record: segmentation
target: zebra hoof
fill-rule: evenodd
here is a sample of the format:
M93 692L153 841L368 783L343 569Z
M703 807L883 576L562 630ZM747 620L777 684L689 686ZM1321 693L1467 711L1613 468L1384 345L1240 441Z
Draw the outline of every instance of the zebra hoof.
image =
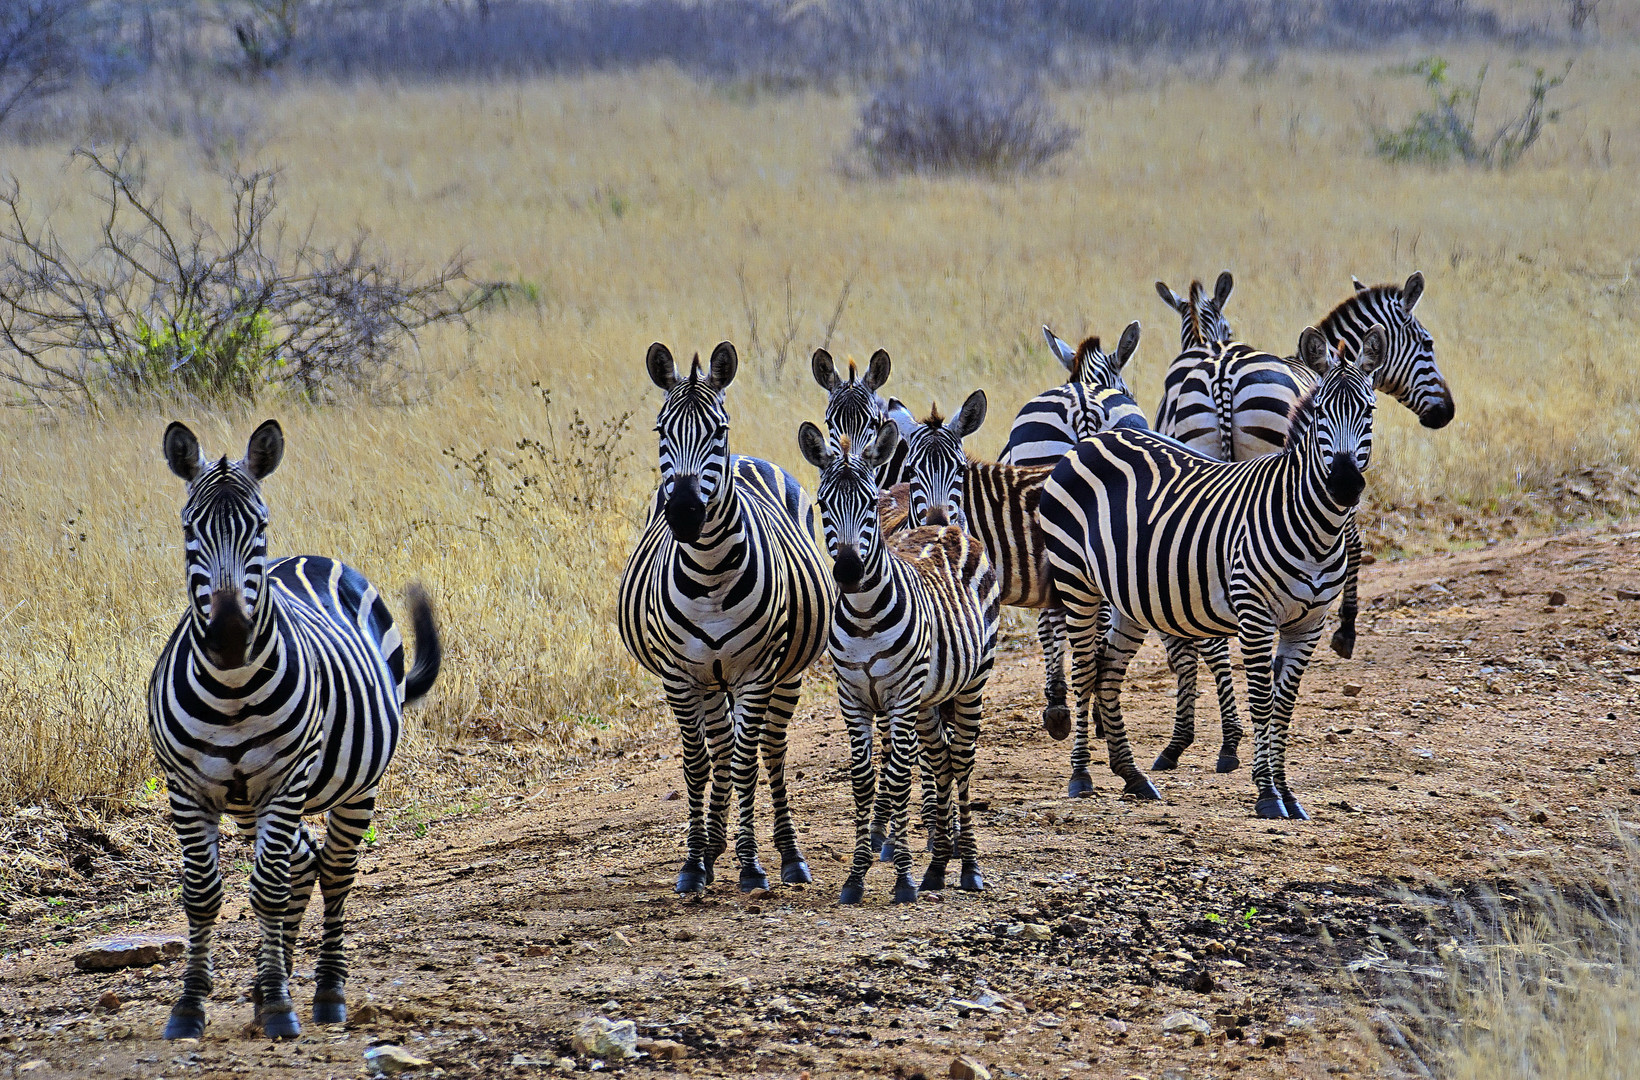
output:
M1342 658L1348 659L1352 657L1356 635L1354 631L1339 627L1330 639L1330 645L1335 654Z
M946 864L942 861L937 861L930 864L918 888L922 892L935 892L944 890L946 886Z
M766 891L769 886L769 878L758 862L754 860L740 870L738 884L740 892L746 893L761 889Z
M697 861L685 862L679 874L675 888L676 893L685 894L703 892L712 879L709 870L703 863Z
M908 874L898 876L891 896L891 904L915 903L918 898L918 890Z
M1258 817L1268 819L1286 819L1288 815L1286 808L1280 796L1273 792L1261 795L1257 800L1255 806L1255 811Z
M1077 769L1072 772L1067 789L1068 796L1075 798L1090 797L1094 788L1090 776L1085 769Z
M845 883L839 894L839 904L844 905L857 905L862 902L864 893L864 883L862 879L851 876Z
M1054 741L1062 741L1070 735L1072 728L1072 718L1070 710L1064 705L1051 705L1044 708L1042 715L1042 721L1044 729Z
M878 857L880 862L889 863L894 862L895 845L892 839L882 841L878 850Z
M1222 774L1233 772L1239 768L1241 763L1238 756L1233 751L1221 750L1215 766L1215 771Z
M966 892L982 892L986 887L985 882L979 868L976 860L964 859L961 865L959 889Z
M206 1013L201 1005L188 1001L179 1001L172 1009L162 1037L167 1040L186 1038L198 1039L202 1037L206 1024Z
M1143 801L1157 801L1161 800L1161 794L1154 784L1143 774L1137 774L1125 782L1124 789L1124 794L1133 796Z
M809 867L803 857L799 856L791 860L783 862L781 870L781 880L783 884L790 885L808 884L812 883L812 875Z
M272 1040L291 1039L297 1037L302 1030L293 1006L288 998L282 1001L264 1005L259 1012L259 1020L265 1036Z
M1281 801L1286 812L1286 816L1293 820L1308 821L1310 817L1295 796L1289 792L1283 792L1281 796Z
M1175 770L1178 766L1178 760L1176 756L1171 756L1164 750L1155 760L1152 767L1154 771L1170 771Z
M348 1024L348 1000L339 987L321 987L313 993L313 1024Z

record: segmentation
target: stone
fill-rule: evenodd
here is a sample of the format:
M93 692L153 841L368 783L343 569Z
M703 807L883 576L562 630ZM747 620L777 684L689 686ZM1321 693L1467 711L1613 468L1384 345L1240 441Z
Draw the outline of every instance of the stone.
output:
M752 890L746 894L746 899L750 901L759 901L771 899L774 895L771 889L765 888L758 888Z
M725 991L732 991L742 993L749 993L751 989L751 983L749 978L745 976L739 976L725 982L724 987Z
M1352 698L1360 695L1364 689L1363 685L1355 683L1345 683L1341 688L1341 692L1343 696Z
M1531 815L1530 821L1540 824L1545 824L1549 821L1549 816L1546 811L1540 810Z
M538 958L552 955L552 951L549 947L537 944L524 947L522 955L527 958Z
M607 1014L613 1014L621 1010L621 1005L616 999L608 999L600 1007L600 1011Z
M1550 592L1548 596L1548 606L1553 607L1564 606L1567 602L1567 595L1562 591L1557 589Z
M351 1011L348 1019L350 1025L373 1023L379 1019L382 1011L378 1006L372 1003L367 1003Z
M1210 972L1204 969L1191 972L1187 972L1183 981L1184 988L1202 994L1212 993L1215 988L1215 984Z
M681 797L679 793L676 789L671 789L662 797L664 801L678 801Z
M1285 1048L1288 1040L1286 1035L1278 1032L1266 1032L1263 1036L1261 1042L1261 1047L1265 1049L1276 1049Z
M955 1080L991 1080L991 1073L987 1067L974 1058L967 1055L962 1055L952 1060L949 1070L949 1076Z
M623 933L619 931L613 931L606 940L606 945L610 948L627 948L631 946L631 940Z
M636 1025L632 1020L612 1021L605 1017L595 1016L584 1020L577 1029L571 1043L573 1050L586 1056L603 1059L626 1060L638 1055Z
M1618 600L1629 601L1640 600L1640 591L1636 591L1623 589L1616 589L1616 596Z
M1053 933L1051 928L1045 924L1034 922L1023 923L1023 935L1029 939L1041 941L1050 939Z
M101 1010L110 1014L119 1012L123 1005L122 1001L112 989L104 992L97 1001L97 1007Z
M1211 1026L1199 1016L1189 1011L1179 1010L1165 1016L1161 1023L1162 1031L1170 1033L1195 1032L1205 1035L1211 1033Z
M134 936L109 939L95 943L73 957L74 965L81 970L112 970L127 967L148 966L179 957L185 952L186 942L182 937Z
M688 1056L689 1048L683 1044L670 1039L640 1039L637 1043L637 1049L642 1052L657 1060L681 1060Z
M366 1049L362 1055L366 1063L379 1075L391 1076L414 1071L431 1066L431 1060L418 1057L396 1044L384 1044Z
M17 1073L31 1073L51 1068L49 1062L45 1059L34 1059L17 1066Z
M1125 1037L1128 1031L1128 1025L1124 1022L1118 1019L1108 1019L1104 1025L1109 1034L1118 1037Z

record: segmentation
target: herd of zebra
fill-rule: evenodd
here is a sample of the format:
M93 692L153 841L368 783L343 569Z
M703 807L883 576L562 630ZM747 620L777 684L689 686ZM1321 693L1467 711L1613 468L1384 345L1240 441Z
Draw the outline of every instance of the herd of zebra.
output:
M1125 668L1148 630L1161 631L1180 686L1174 734L1153 767L1171 769L1192 740L1197 655L1205 657L1218 685L1224 733L1218 769L1236 769L1239 737L1227 639L1240 639L1255 735L1256 812L1263 817L1305 817L1285 777L1285 738L1297 687L1332 600L1345 597L1333 647L1346 656L1353 646L1358 539L1353 518L1370 455L1374 388L1390 392L1433 428L1450 421L1453 403L1414 310L1424 283L1361 287L1282 358L1233 341L1222 311L1233 283L1225 272L1209 297L1199 282L1182 298L1157 283L1181 319L1182 339L1152 432L1121 376L1140 339L1136 321L1107 355L1092 338L1076 350L1043 329L1071 378L1021 409L999 464L970 459L962 445L985 421L986 395L977 390L949 421L935 409L923 420L878 393L892 370L886 351L843 376L824 349L814 353L813 375L828 394L824 429L805 421L796 432L802 456L821 471L814 504L791 474L768 462L730 454L726 396L739 362L727 341L683 375L664 344L650 347L645 366L666 397L657 420L661 485L619 588L620 633L631 653L661 680L681 734L689 819L679 892L703 889L727 843L727 803L738 797L736 852L741 890L767 887L753 820L759 766L768 778L783 882L811 881L790 817L785 780L786 733L807 667L828 652L850 741L856 845L840 901L858 904L877 853L895 862L894 902L943 887L950 858L959 858L961 889L984 888L968 800L985 687L994 663L1001 605L1037 609L1046 666L1044 726L1058 740L1073 729L1063 657L1068 643L1077 701L1069 793L1089 794L1089 714L1128 793L1160 797L1133 761L1118 697ZM223 902L218 836L224 816L256 844L248 895L262 935L251 993L264 1034L285 1039L300 1033L289 984L299 923L316 885L324 906L312 1015L318 1025L345 1021L344 911L382 777L400 738L403 707L431 689L441 666L440 637L426 595L409 591L414 663L381 596L360 572L321 555L269 559L262 482L283 459L284 433L272 419L253 432L243 459L210 461L187 426L171 423L162 442L168 467L188 484L182 519L189 605L152 672L148 725L183 855L182 893L190 934L181 990L163 1035L198 1039L213 989L212 936ZM917 772L932 858L919 886L912 883L909 802ZM316 844L303 817L326 815L324 843ZM817 503L831 567L815 543Z

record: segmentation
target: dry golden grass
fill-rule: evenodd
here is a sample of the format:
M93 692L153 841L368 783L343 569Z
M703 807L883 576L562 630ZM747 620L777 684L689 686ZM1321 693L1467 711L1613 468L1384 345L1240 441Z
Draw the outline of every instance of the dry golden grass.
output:
M831 351L862 358L881 345L896 359L890 390L920 407L986 387L993 414L979 447L999 447L1014 409L1059 376L1036 327L1112 335L1134 317L1147 327L1131 376L1142 402L1153 404L1177 329L1150 284L1234 269L1233 323L1246 340L1283 351L1349 289L1349 278L1399 279L1417 267L1430 278L1422 314L1457 394L1458 418L1448 430L1427 433L1393 403L1382 409L1372 491L1402 504L1433 496L1486 501L1587 464L1636 465L1634 175L1640 165L1640 50L1619 46L1580 53L1564 96L1574 107L1520 168L1506 174L1387 166L1367 156L1369 118L1403 119L1421 100L1417 85L1381 71L1408 56L1284 56L1272 74L1248 75L1238 60L1209 73L1159 69L1055 99L1085 138L1050 174L1013 181L851 179L841 168L857 104L852 96L732 94L663 72L486 86L260 91L270 129L259 162L283 162L291 217L336 238L363 224L399 255L432 263L465 246L481 276L531 282L542 301L494 313L475 336L430 335L417 358L427 395L407 408L356 405L317 410L275 399L245 411L161 406L96 416L5 410L0 432L0 803L127 797L152 771L140 703L151 663L181 610L180 484L163 467L158 441L168 418L188 419L212 453L238 452L257 419L276 414L288 432L287 460L267 485L275 552L323 551L354 563L394 599L411 579L431 586L449 643L444 676L412 721L415 735L388 801L413 801L451 739L530 740L484 782L515 785L555 751L623 737L657 722L656 695L619 648L612 610L614 586L653 474L648 422L658 396L641 371L644 347L659 338L685 357L728 337L743 347L742 375L730 394L735 448L798 468L794 429L823 406L806 365L846 281L854 282ZM559 505L511 515L454 460L547 432L535 381L551 388L560 441L577 409L595 422L633 411L628 459L610 505L593 516ZM6 147L6 165L67 234L91 229L93 205L77 173L63 170L65 146ZM184 142L147 145L153 180L205 207L218 189ZM1457 54L1460 74L1491 58L1497 91L1525 80L1503 56ZM773 343L789 335L788 364L776 370ZM749 343L747 301L757 312L760 348Z

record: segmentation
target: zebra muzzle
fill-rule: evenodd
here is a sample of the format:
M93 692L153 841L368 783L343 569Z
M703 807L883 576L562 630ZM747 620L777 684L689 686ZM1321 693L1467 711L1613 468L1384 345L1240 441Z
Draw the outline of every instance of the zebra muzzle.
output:
M840 587L846 591L858 585L863 575L863 562L854 546L845 546L839 548L833 567L834 578Z
M1325 481L1326 491L1336 504L1342 507L1355 506L1358 502L1365 485L1365 480L1353 453L1334 453Z
M692 543L699 539L704 526L706 506L700 494L698 477L678 477L673 482L663 511L669 527L675 539L682 543Z
M1422 426L1431 429L1440 429L1450 423L1455 414L1455 406L1449 391L1446 395L1432 404L1419 414L1419 421Z
M223 588L215 591L211 596L210 613L204 639L204 650L207 658L218 670L233 670L245 665L250 642L251 622L238 589Z

